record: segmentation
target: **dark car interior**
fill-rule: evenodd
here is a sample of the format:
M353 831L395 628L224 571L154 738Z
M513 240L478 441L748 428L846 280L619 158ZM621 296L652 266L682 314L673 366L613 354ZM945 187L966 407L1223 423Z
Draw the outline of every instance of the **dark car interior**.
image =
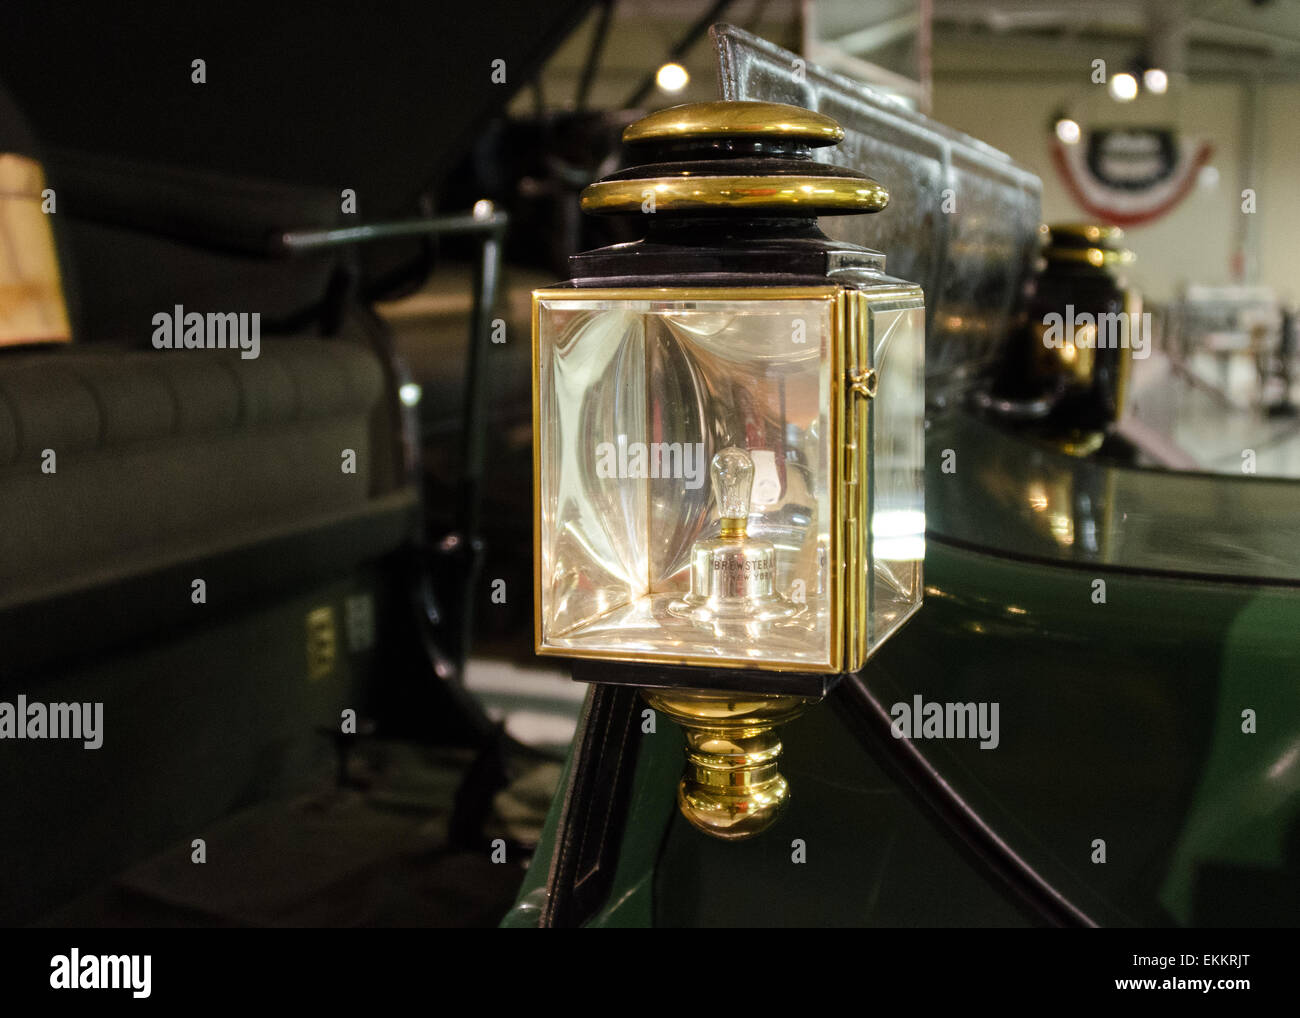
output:
M557 4L529 14L502 3L454 20L436 6L405 4L386 21L315 6L257 36L226 12L152 4L129 15L130 46L101 48L119 15L78 11L79 30L64 34L60 5L30 9L4 32L0 150L39 161L56 204L50 217L72 342L0 351L0 677L7 698L112 704L100 749L74 755L44 745L4 768L2 856L22 869L0 895L0 919L8 923L345 924L492 923L511 902L520 863L495 867L479 849L497 825L492 796L545 761L509 741L459 683L483 567L482 514L500 510L490 475L461 495L461 479L500 454L489 405L464 399L476 318L450 315L445 345L451 364L426 364L425 417L406 395L414 380L375 304L415 290L432 272L465 273L465 287L493 300L500 218L440 204L440 189L480 127L570 26L583 4ZM151 350L156 314L174 310L259 313L259 350ZM510 76L496 94L464 83L502 58ZM483 393L502 384L499 367L477 364ZM208 859L203 881L189 875L199 840ZM352 74L359 61L383 63L381 76Z

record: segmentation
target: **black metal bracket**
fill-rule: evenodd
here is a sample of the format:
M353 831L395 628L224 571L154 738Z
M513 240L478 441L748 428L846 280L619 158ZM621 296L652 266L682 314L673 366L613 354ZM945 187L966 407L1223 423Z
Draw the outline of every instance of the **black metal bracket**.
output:
M824 698L845 676L837 673L811 673L760 671L752 669L657 665L575 658L572 662L573 680L587 683L654 688L683 688L777 695L791 695L817 699Z

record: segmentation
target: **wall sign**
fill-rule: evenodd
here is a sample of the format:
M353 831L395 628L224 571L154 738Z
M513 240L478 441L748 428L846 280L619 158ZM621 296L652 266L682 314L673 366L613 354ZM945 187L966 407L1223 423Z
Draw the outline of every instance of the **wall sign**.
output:
M1195 186L1200 169L1207 164L1214 150L1209 142L1178 138L1172 127L1128 127L1098 128L1085 132L1078 144L1066 144L1053 137L1050 143L1053 161L1073 199L1094 219L1121 226L1133 226L1154 221L1175 208Z

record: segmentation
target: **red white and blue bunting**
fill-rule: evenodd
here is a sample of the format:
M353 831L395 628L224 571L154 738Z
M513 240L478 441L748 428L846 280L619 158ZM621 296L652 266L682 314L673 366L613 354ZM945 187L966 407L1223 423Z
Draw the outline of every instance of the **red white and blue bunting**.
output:
M1078 144L1066 144L1054 137L1050 140L1052 161L1075 202L1094 220L1128 228L1153 221L1173 210L1196 185L1201 168L1209 163L1214 147L1208 142L1176 138L1170 130L1157 128L1098 129L1086 133Z

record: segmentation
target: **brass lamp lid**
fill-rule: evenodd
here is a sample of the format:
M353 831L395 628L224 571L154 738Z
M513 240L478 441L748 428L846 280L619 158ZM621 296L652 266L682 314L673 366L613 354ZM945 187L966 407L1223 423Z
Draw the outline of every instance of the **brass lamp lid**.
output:
M813 161L811 149L835 144L845 136L841 127L830 117L792 105L764 102L723 101L682 105L647 115L626 128L622 139L636 151L647 151L647 164L618 172L585 188L580 199L583 211L599 214L781 214L789 216L813 216L877 212L887 206L889 197L885 187L856 170Z
M801 141L813 147L833 145L844 139L844 131L836 121L828 116L788 104L753 101L719 101L684 104L652 113L628 126L621 137L626 144L636 144L653 141L713 138L777 137Z
M1116 248L1125 236L1121 227L1107 224L1087 223L1058 223L1056 224L1045 224L1039 228L1047 239L1049 246L1072 246L1076 247L1097 246L1105 248Z
M1109 224L1065 223L1061 224L1044 224L1039 227L1040 239L1044 245L1043 255L1049 262L1074 263L1101 268L1117 267L1130 264L1136 259L1133 252L1120 246L1124 238L1123 229Z

